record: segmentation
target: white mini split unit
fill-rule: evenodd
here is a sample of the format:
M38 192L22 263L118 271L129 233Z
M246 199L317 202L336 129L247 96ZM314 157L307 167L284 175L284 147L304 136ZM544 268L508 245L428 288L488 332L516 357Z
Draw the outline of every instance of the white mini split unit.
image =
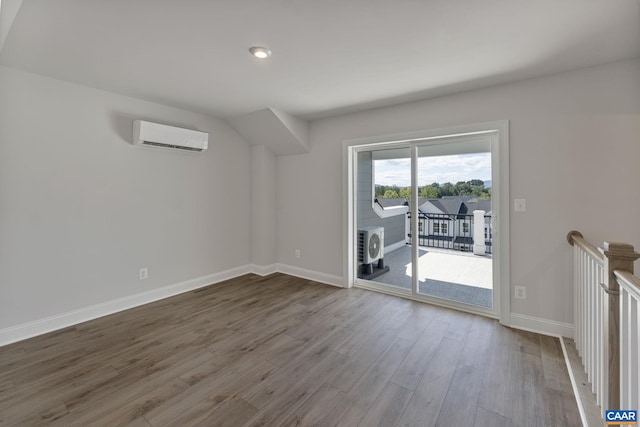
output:
M208 133L181 128L139 120L133 121L133 137L132 141L134 145L141 145L176 149L192 151L205 151L208 147Z
M358 251L359 261L365 264L369 264L384 257L384 227L371 226L369 227L364 227L358 230Z

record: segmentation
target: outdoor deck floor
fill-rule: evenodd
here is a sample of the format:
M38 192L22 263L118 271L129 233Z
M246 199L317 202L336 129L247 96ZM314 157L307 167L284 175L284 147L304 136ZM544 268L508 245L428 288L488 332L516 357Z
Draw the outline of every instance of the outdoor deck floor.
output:
M431 296L488 308L492 306L493 287L492 276L492 261L490 256L478 256L471 253L441 249L419 247L419 292ZM385 265L389 267L390 271L376 278L376 282L407 289L411 289L411 273L412 269L411 254L411 246L407 245L384 255Z

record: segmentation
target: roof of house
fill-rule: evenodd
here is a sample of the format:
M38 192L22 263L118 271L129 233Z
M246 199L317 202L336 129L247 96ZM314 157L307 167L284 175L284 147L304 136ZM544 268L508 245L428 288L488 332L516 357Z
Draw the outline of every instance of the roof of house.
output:
M491 200L484 199L480 199L475 196L468 195L466 196L446 196L442 198L430 199L425 199L424 203L421 203L419 198L419 210L425 213L437 213L453 215L459 214L472 215L474 210L484 210L487 214L491 214Z
M408 203L406 199L402 198L376 198L375 201L383 208L387 208L401 206L406 206Z
M419 210L424 213L444 214L455 215L472 215L474 210L484 210L487 214L491 215L491 200L485 199L480 199L472 195L464 196L447 196L440 198L430 199L419 197L418 202ZM410 206L409 202L403 198L376 198L375 201L384 209L401 206Z
M472 214L474 210L484 210L486 214L491 214L492 209L491 204L491 200L483 199L479 199L475 198L464 202L463 205L467 206L467 214Z

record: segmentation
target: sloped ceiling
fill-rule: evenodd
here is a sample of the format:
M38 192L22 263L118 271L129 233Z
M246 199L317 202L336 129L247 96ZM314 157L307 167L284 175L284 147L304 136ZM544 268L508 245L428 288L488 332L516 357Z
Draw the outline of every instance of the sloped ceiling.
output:
M283 129L292 145L286 148L271 144L274 151L295 152L306 150L303 121L441 95L640 56L640 9L638 0L540 0L532 1L494 0L397 0L79 0L2 0L1 22L13 22L0 54L0 64L66 81L228 119L251 140L258 121L275 130L270 140L276 140ZM274 52L268 60L257 60L248 53L249 46L265 45Z
M264 145L277 155L303 154L309 152L308 137L308 122L289 115L283 112L279 112L272 108L268 108L256 112L243 115L233 119L228 120L232 127L234 127L246 141L253 145Z

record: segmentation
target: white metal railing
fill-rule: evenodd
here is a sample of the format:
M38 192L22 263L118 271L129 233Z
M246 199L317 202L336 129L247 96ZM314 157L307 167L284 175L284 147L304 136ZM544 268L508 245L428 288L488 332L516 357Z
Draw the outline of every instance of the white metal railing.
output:
M620 409L640 409L640 342L639 338L640 324L640 318L638 314L640 306L640 279L629 272L616 270L614 274L620 287L620 329Z
M640 392L639 353L639 344L640 323L638 314L640 301L640 280L633 275L633 263L640 255L634 251L633 246L623 243L604 243L604 249L597 249L583 238L582 234L573 230L566 238L574 248L574 313L575 343L598 403L602 409L638 409Z

